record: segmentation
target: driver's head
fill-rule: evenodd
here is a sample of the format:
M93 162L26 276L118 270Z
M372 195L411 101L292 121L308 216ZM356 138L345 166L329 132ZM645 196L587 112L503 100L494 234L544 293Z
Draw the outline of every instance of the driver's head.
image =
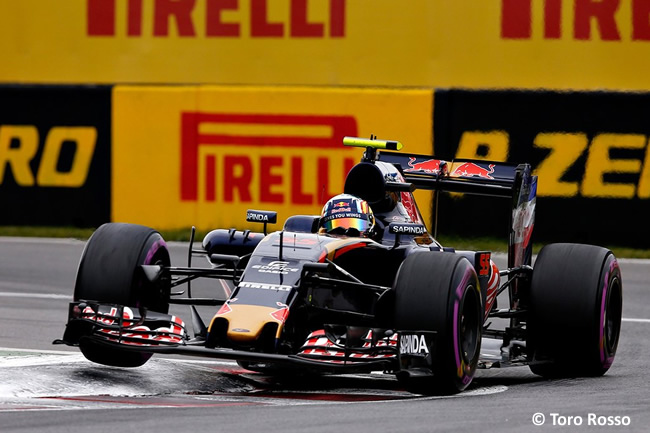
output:
M366 201L354 196L347 194L340 194L330 199L324 206L321 213L320 226L319 233L326 233L335 235L358 236L369 237L374 229L375 219L372 210Z

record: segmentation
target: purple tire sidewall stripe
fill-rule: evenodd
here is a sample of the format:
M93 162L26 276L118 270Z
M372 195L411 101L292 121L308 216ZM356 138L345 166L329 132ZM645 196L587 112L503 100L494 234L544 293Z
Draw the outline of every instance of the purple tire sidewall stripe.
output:
M460 356L459 341L459 305L461 300L463 299L464 289L472 276L472 269L468 267L459 286L458 285L455 291L456 296L454 304L453 323L454 354L456 363L457 371L461 373L460 377L462 378L463 372Z
M149 248L146 255L144 260L143 265L149 265L151 264L156 253L162 248L167 248L166 241L161 237L153 243ZM140 307L140 300L137 300L136 305L138 307Z
M165 248L167 247L165 242L162 238L157 240L156 240L149 249L146 256L143 264L147 265L151 264L153 258L160 248Z
M607 301L609 281L609 277L618 266L617 260L613 260L610 265L610 267L605 276L601 303L599 335L599 341L600 357L601 363L604 368L609 368L612 364L615 356L607 356L606 349L606 345L604 332L605 324L605 313L607 305Z

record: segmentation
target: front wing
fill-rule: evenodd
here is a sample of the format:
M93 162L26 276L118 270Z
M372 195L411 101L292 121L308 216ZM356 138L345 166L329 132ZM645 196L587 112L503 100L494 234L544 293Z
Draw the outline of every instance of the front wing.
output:
M54 343L86 347L115 352L137 352L147 354L175 354L259 363L267 363L276 366L294 366L328 372L352 372L386 370L392 370L396 367L397 357L397 336L371 344L367 342L362 347L351 348L338 344L327 337L325 331L314 331L308 338L297 354L280 354L225 348L206 348L203 340L191 340L185 328L184 322L175 316L141 310L136 310L123 306L79 301L70 304L68 323L63 338Z

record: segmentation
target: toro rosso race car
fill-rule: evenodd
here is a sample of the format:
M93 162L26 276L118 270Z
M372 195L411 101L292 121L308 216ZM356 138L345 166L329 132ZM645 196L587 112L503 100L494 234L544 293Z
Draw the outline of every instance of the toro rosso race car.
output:
M620 333L622 305L622 280L617 260L609 250L594 246L574 244L545 245L532 268L531 234L534 223L537 179L528 164L516 165L475 160L443 161L430 156L396 153L402 146L400 142L346 137L343 144L366 148L361 161L347 175L343 193L327 202L321 215L294 215L285 220L282 230L267 234L267 225L276 223L276 212L249 210L245 220L264 224L263 232L217 229L206 235L199 250L193 247L194 229L189 247L187 268L172 266L166 243L158 232L140 225L113 223L103 225L90 237L79 263L74 294L62 343L79 347L86 358L97 363L126 367L141 366L154 354L180 354L235 360L246 369L273 374L291 371L338 373L380 371L394 375L411 391L428 394L457 393L470 385L477 368L528 365L534 373L546 377L603 375L612 365ZM507 269L498 270L489 251L458 251L440 244L426 227L412 193L416 189L505 197L511 208ZM233 289L229 299L192 297L191 280L212 277L217 294L224 279ZM168 312L170 303L188 305L191 325ZM206 326L197 312L196 306L214 306L214 316ZM191 267L195 254L206 257L211 267ZM498 309L496 297L507 290L510 305ZM434 220L438 210L434 198Z

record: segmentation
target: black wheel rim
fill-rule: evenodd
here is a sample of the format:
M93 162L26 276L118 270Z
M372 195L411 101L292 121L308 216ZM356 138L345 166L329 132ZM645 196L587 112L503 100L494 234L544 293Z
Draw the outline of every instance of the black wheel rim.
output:
M615 277L610 281L604 314L604 338L605 336L604 347L605 351L608 355L612 355L615 353L619 338L622 315L622 298L621 287L619 279Z
M478 354L480 339L480 302L479 302L476 289L472 286L468 286L463 297L462 308L460 314L460 330L459 334L460 344L463 359L467 365L471 365Z

